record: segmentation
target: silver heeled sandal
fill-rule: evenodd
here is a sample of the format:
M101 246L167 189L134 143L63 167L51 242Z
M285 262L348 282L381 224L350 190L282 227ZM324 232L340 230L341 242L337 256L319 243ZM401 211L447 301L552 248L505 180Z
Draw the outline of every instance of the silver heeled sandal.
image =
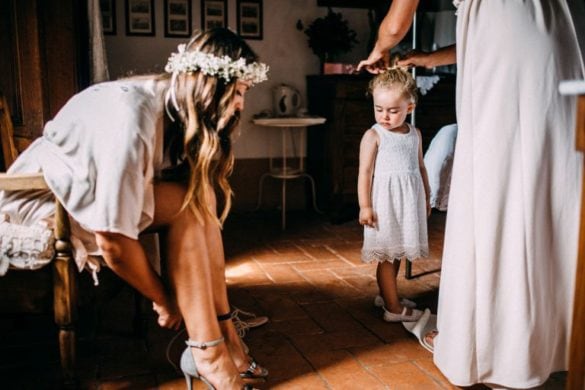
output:
M201 380L207 386L209 390L215 390L214 386L204 377L199 374L191 351L191 347L204 350L210 347L216 346L224 342L224 337L207 342L197 342L190 340L186 340L187 347L181 355L180 363L180 367L185 377L187 384L187 389L192 390L192 382L193 378Z
M242 327L246 330L251 326L243 325L247 323L239 319L238 313L242 313L255 319L259 319L253 327L262 325L269 321L267 317L257 317L252 313L246 312L239 309L234 310L222 315L218 315L217 318L219 322L231 320L233 323L238 333L239 340L246 355L249 355L249 349L243 340L245 332L241 333ZM257 363L253 357L249 356L249 366L244 372L240 372L240 377L245 381L249 381L253 382L258 381L266 381L269 374L268 370ZM255 373L258 369L261 373Z
M224 342L224 337L207 342L196 342L188 339L185 343L189 346L182 353L180 361L180 367L185 377L187 384L187 389L192 390L192 382L193 378L201 380L206 385L209 390L215 390L215 388L206 378L199 374L192 354L190 349L191 347L204 350L210 347L214 347ZM244 385L243 390L253 390L253 387L249 385Z

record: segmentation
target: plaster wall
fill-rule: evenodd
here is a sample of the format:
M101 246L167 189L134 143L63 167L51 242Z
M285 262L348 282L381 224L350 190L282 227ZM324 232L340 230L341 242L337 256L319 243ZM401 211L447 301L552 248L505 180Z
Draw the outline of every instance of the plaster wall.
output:
M280 156L280 130L256 126L250 122L253 114L272 109L271 89L278 84L284 83L293 86L299 90L303 99L303 106L306 106L306 75L319 74L319 61L308 46L306 34L296 28L297 20L301 21L305 28L315 19L326 15L327 7L317 7L317 0L263 0L263 39L247 41L264 62L270 65L269 80L251 89L246 96L246 105L242 118L239 135L235 141L234 150L237 159L264 158L269 156L271 147L274 156ZM163 18L164 0L155 0L155 36L126 36L125 31L125 17L124 0L117 0L116 7L117 34L106 36L107 55L111 78L148 72L161 72L170 53L174 51L179 43L183 43L185 39L164 37ZM334 12L341 12L351 28L357 32L358 43L353 50L341 58L341 62L356 63L367 55L367 43L370 32L368 21L368 13L367 9L334 8ZM201 0L192 0L192 22L194 30L201 28ZM236 32L236 0L227 0L228 27Z

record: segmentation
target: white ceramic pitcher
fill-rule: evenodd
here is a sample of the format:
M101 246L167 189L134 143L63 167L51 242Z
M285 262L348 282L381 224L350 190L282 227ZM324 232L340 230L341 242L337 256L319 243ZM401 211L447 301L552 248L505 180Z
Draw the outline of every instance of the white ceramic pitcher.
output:
M301 106L301 99L300 92L295 88L285 84L281 84L273 87L273 95L274 115L280 117L295 116L298 110Z

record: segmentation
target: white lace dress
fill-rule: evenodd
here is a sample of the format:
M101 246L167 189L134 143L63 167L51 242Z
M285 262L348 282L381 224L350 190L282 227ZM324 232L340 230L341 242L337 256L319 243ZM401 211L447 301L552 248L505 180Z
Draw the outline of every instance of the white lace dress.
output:
M409 125L409 133L403 134L390 132L377 124L372 126L379 136L380 141L376 158L372 192L372 198L373 208L377 218L377 227L364 227L364 241L362 251L362 260L366 262L379 261L391 261L405 257L410 260L428 256L428 247L425 194L418 159L419 138L415 129Z

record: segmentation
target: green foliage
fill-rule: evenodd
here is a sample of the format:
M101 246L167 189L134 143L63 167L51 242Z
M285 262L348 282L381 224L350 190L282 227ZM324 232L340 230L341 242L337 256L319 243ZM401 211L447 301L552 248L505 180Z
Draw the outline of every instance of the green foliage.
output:
M349 27L348 21L343 19L342 14L333 12L329 7L328 14L324 17L315 19L304 32L308 37L309 46L322 62L335 60L337 56L350 51L354 46L358 42L356 38L356 32Z

